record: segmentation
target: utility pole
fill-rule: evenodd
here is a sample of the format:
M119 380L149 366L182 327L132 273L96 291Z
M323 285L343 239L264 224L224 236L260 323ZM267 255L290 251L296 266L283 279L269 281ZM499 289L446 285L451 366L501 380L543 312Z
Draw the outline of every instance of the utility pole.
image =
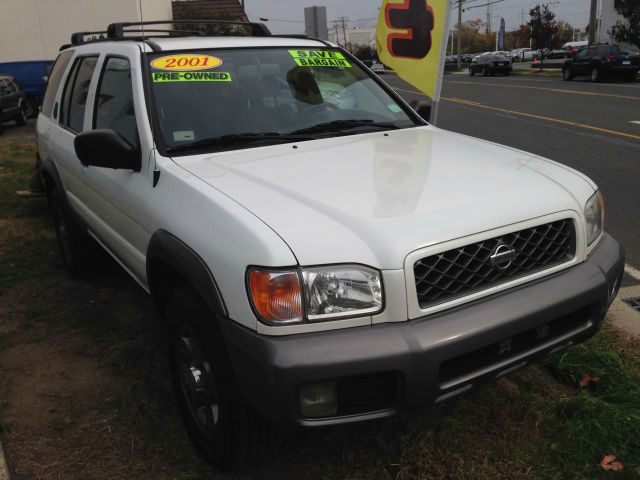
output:
M486 20L486 33L489 33L491 30L491 7L488 3L487 5Z
M457 35L457 70L461 70L461 41L462 19L462 0L458 0L458 12Z
M343 34L344 43L343 48L347 48L346 26L346 25L349 20L349 18L342 16L337 19L337 23L341 25L342 30Z
M597 5L597 0L591 0L590 8L589 27L588 44L591 45L596 42L596 27Z
M340 44L339 38L338 23L339 23L338 20L333 20L333 24L335 33L335 41L339 46Z

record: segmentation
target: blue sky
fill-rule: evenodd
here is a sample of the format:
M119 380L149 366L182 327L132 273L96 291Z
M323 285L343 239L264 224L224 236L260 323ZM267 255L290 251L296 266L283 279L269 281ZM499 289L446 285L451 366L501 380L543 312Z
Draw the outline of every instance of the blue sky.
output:
M300 0L245 0L245 8L251 20L256 20L260 17L269 18L268 24L273 33L300 33L304 32L303 11L305 6L320 5L326 6L330 28L332 20L342 16L348 17L352 25L363 24L367 26L374 26L381 0L318 0L314 1ZM576 27L584 28L588 22L589 0L559 0L559 3L550 4L550 7L560 19L564 19ZM492 15L505 17L507 30L511 30L520 25L522 10L524 10L525 20L528 16L527 11L538 3L533 0L505 0L492 6ZM479 7L463 12L463 21L477 18L486 19L486 7ZM487 0L468 0L468 7L486 4ZM499 19L493 18L492 25L499 25ZM452 14L455 19L458 11L453 10Z

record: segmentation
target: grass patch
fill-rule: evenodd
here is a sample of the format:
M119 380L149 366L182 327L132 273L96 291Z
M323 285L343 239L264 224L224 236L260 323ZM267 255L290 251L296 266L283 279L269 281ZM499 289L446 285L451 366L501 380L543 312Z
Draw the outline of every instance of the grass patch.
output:
M603 332L585 344L574 347L562 355L557 355L547 360L546 364L563 382L580 388L576 395L556 402L556 408L559 424L550 432L556 446L554 456L565 474L574 478L585 478L585 473L591 478L606 478L608 474L597 466L601 458L607 454L616 455L626 467L618 478L638 478L640 474L640 377L638 373L638 361L640 350L636 341L607 326ZM585 374L599 378L598 382L591 382L583 388L578 385ZM620 352L626 355L626 362Z
M30 178L34 171L35 159L35 149L34 145L10 144L0 146L0 218L15 218L35 216L40 215L46 208L46 203L39 199L25 199L16 195L16 191L26 189Z

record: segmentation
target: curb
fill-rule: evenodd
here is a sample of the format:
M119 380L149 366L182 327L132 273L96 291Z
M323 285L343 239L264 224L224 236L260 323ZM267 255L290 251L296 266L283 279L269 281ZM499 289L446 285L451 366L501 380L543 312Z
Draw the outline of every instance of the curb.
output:
M612 321L615 326L640 339L640 313L635 310L621 300L640 296L640 285L635 285L621 288L616 299L611 306L609 311ZM2 479L1 474L0 479Z
M2 444L0 441L0 480L11 480L7 463L4 454L2 446Z

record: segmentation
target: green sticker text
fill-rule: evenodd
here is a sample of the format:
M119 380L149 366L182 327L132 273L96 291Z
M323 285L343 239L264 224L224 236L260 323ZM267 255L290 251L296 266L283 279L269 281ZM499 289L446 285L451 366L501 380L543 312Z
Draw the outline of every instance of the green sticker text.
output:
M324 50L289 50L297 65L304 67L337 67L350 68L351 65L340 52Z

